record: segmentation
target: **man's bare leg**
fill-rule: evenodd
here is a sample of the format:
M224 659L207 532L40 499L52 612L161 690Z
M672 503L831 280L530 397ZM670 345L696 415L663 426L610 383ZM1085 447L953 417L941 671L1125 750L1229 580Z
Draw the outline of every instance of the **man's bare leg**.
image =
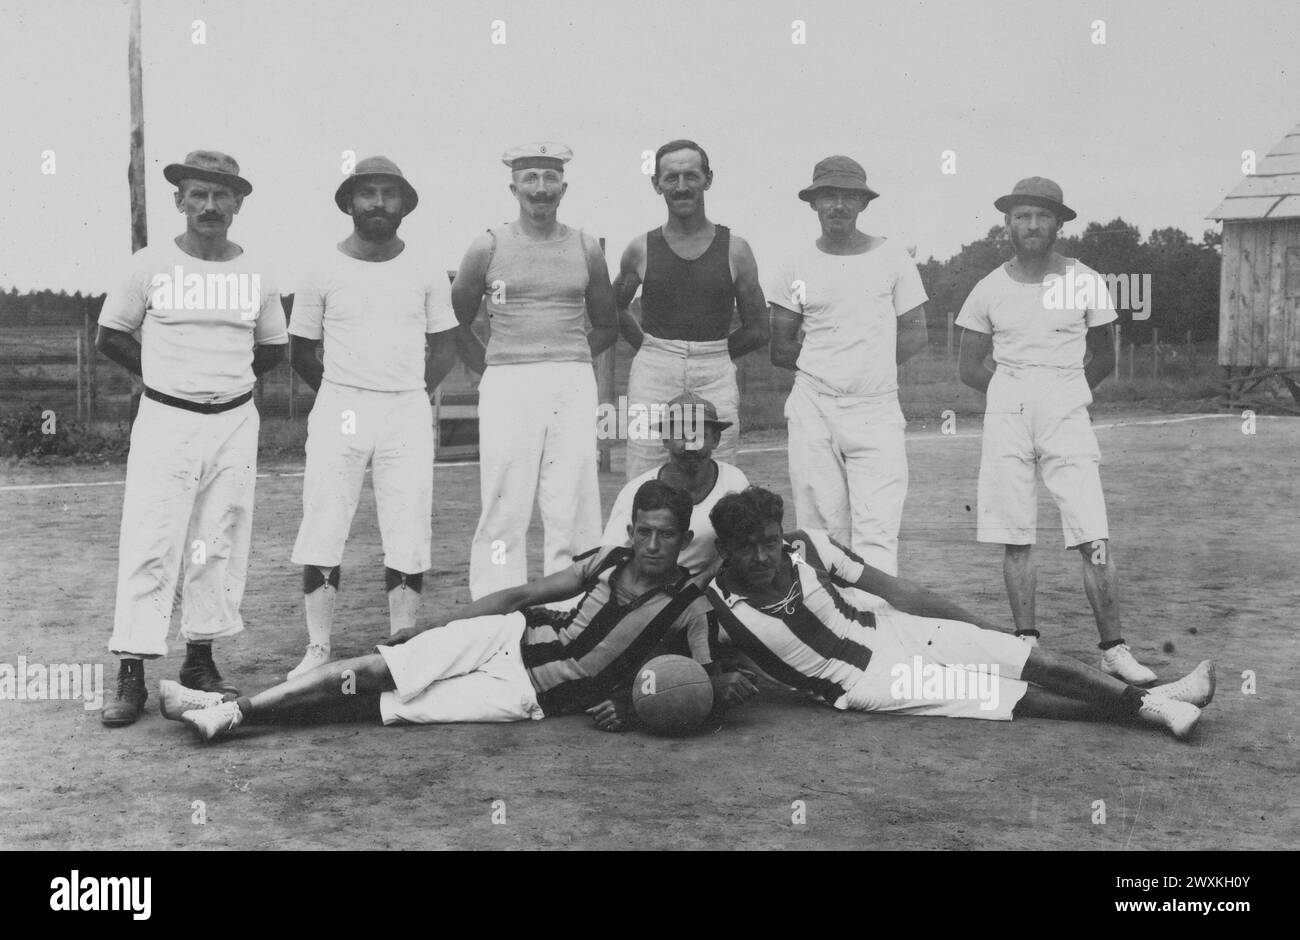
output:
M245 719L251 722L302 720L318 714L325 720L333 720L340 711L347 715L358 700L376 699L382 692L395 689L395 683L382 656L376 653L360 657L327 663L248 698L238 700ZM366 704L358 704L356 708L366 710Z
M1036 623L1036 572L1031 555L1032 545L1016 545L1006 544L1004 556L1004 580L1009 600L1016 633L1037 636Z
M1117 571L1111 556L1108 540L1101 539L1077 546L1082 558L1085 592L1093 611L1100 639L1103 643L1120 640L1122 636L1120 620Z

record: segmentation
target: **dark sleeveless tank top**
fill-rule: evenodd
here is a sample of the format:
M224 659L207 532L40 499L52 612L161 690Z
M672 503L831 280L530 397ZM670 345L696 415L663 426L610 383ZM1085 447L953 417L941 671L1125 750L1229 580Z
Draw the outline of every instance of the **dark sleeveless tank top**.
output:
M729 261L730 232L726 226L716 225L715 235L707 250L697 259L685 260L672 251L660 229L651 230L646 236L647 254L641 304L643 332L661 339L699 342L725 339L730 331L735 304L734 287Z

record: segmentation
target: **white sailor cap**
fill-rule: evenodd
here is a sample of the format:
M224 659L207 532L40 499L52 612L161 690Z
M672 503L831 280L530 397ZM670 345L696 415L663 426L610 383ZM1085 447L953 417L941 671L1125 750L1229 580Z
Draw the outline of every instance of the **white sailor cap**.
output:
M563 166L573 158L572 150L563 144L552 142L538 142L525 144L513 147L506 151L501 158L503 163L513 171L531 168L545 168L563 170Z

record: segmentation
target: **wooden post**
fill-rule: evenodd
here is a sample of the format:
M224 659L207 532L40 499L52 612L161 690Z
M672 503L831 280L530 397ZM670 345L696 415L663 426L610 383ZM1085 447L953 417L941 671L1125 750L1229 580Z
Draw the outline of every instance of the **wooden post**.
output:
M136 252L147 245L147 230L144 143L144 126L141 55L141 0L131 0L131 11L128 53L130 132L128 179L130 202L132 253ZM130 409L130 421L134 421L143 391L143 379L133 376L131 380L132 391Z
M955 314L950 311L947 314L947 354L950 361L954 358L954 354Z
M87 360L86 364L87 380L86 398L87 404L87 421L94 421L97 407L96 394L96 365L97 357L95 353L94 342L95 329L94 321L88 308L84 315L85 324L83 332L86 338L87 348Z
M1122 340L1121 335L1122 331L1122 327L1117 321L1114 331L1114 356L1115 360L1114 371L1114 378L1117 382L1120 377L1120 363L1122 351Z
M1186 372L1189 377L1195 374L1195 347L1193 341L1193 331L1189 329L1186 333Z
M1152 349L1153 371L1153 378L1159 380L1159 353L1158 328L1152 328Z
M1131 341L1130 346L1129 370L1129 374L1128 378L1131 383L1134 379L1136 351L1136 343Z
M83 395L84 391L83 378L83 344L84 336L80 331L73 335L76 359L76 416L78 421L83 420Z
M611 346L596 357L595 365L598 396L598 403L615 405L616 354L618 343L618 336ZM610 472L612 468L612 440L598 440L598 472ZM605 248L605 238L601 237L598 241L603 254Z

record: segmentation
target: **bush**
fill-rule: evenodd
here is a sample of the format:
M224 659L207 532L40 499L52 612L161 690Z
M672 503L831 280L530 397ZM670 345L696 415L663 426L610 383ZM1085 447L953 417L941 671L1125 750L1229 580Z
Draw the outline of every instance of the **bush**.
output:
M129 433L123 425L113 425L108 432L49 410L31 409L0 415L0 458L43 460L62 458L74 462L96 462L125 459L129 446Z

